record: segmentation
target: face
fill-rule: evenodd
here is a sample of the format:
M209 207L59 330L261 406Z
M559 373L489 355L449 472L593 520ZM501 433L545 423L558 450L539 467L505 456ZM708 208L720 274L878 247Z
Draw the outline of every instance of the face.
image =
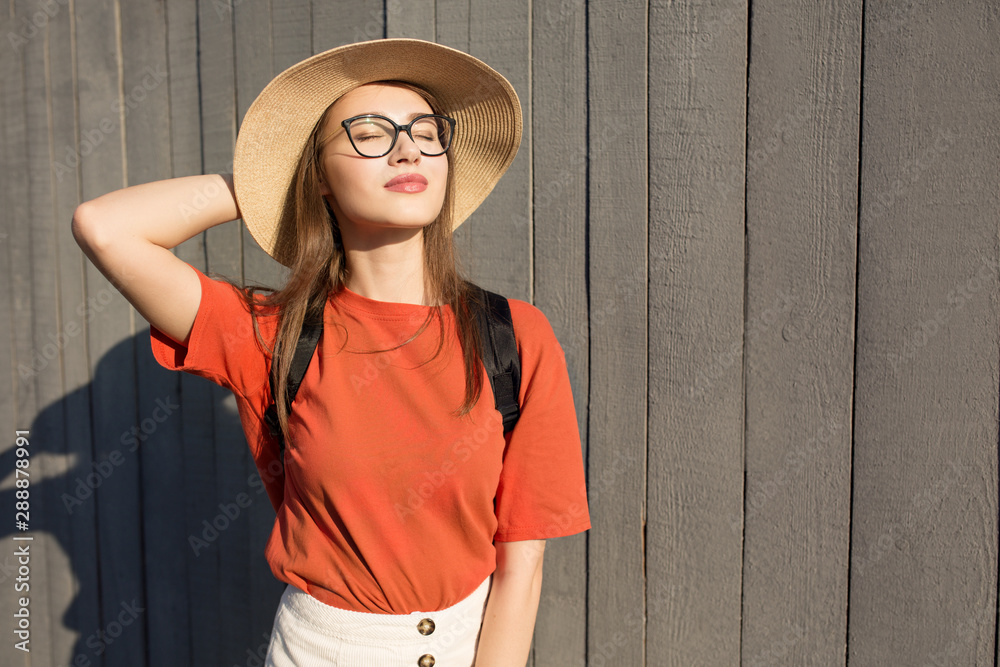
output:
M437 219L443 205L448 174L448 154L430 157L422 154L406 132L401 131L391 151L383 157L371 158L360 156L352 146L346 131L341 123L344 119L365 114L382 114L400 125L408 123L414 116L433 113L431 107L419 94L402 87L383 84L366 84L347 93L334 104L319 137L329 139L321 152L320 160L324 173L321 177L320 191L329 202L341 227L351 226L360 231L365 228L421 228ZM393 179L404 174L416 174L427 180L426 188L410 185L390 189L385 186Z

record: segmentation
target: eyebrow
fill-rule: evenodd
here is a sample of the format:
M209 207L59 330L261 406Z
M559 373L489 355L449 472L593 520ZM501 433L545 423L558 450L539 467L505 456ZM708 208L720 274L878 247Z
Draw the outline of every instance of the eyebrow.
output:
M419 116L428 115L428 112L414 112L405 117L405 121L409 121ZM374 111L370 111L360 115L379 115L389 117L389 113L379 110Z

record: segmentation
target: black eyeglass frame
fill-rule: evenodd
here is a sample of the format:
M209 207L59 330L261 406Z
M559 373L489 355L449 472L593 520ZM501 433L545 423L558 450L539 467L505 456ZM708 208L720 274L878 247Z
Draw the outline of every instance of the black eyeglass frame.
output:
M443 155L448 151L453 143L456 123L455 119L439 114L426 114L413 118L407 125L399 125L389 118L375 114L364 114L342 120L342 125L355 151L362 157L378 158L389 154L393 149L398 139L400 131L404 130L417 147L421 154L431 157ZM370 156L363 154L355 143L350 130L350 124L354 121L363 118L377 118L388 122L394 129L394 136L387 150L383 154ZM423 150L413 137L411 130L413 124L428 117L443 119L449 123L450 129L448 145L440 153L429 153Z

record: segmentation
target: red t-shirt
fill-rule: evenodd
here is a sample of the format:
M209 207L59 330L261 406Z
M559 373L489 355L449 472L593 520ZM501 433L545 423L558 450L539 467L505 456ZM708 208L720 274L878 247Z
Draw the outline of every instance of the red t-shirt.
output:
M446 305L417 338L389 352L365 353L398 346L418 330L433 307L373 300L344 289L327 299L323 334L292 407L286 441L284 490L278 478L277 448L261 418L271 401L268 374L270 359L258 341L243 297L227 282L210 279L196 269L201 283L201 303L186 347L151 327L153 355L162 366L203 376L233 391L249 447L278 515L264 554L276 577L335 607L365 612L401 614L442 609L464 599L496 568L495 542L551 538L579 533L590 528L580 439L564 354L544 313L525 301L509 300L521 364L520 419L506 439L485 369L480 365L484 387L479 403L463 418L452 415L464 400L464 373L461 349L451 309ZM276 326L275 317L258 317L261 333L270 346Z

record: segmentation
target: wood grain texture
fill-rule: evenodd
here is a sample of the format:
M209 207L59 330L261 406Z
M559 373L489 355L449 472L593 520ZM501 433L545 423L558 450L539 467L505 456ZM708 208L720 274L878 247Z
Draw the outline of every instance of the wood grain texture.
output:
M68 226L76 204L123 186L171 176L230 171L238 121L271 76L314 52L381 36L422 36L473 54L508 76L521 97L526 129L518 157L493 194L455 236L474 280L544 311L566 354L587 464L592 531L549 543L530 665L993 665L997 660L997 448L1000 413L1000 248L996 73L1000 10L986 1L798 4L736 0L605 3L559 0L491 4L480 0L215 1L87 0L46 14L35 0L11 0L0 17L6 50L0 60L0 281L0 342L0 421L33 431L40 555L33 565L34 655L0 651L0 664L213 665L262 663L282 585L262 558L275 514L263 495L198 550L191 544L256 475L229 392L193 375L166 373L150 358L147 326L81 253ZM234 279L280 284L284 275L234 220L179 246L178 258ZM81 503L65 504L116 451L125 461ZM133 599L144 611L97 655L96 643ZM10 431L0 446L1 478L8 479L14 456ZM134 452L122 437L144 425L153 430ZM12 596L0 596L0 613L14 613ZM5 481L0 498L10 508L14 491ZM13 562L0 555L0 583Z
M226 496L232 481L247 467L243 449L233 446L230 435L224 433L228 419L223 404L229 392L213 384L206 389L205 396L212 411L212 423L209 428L212 455L205 462L213 475L205 480L205 497L193 519L195 535L201 537L217 535L208 548L199 551L198 558L215 561L217 569L212 593L204 598L215 618L216 635L204 638L214 643L212 660L219 665L242 654L245 643L242 628L250 625L248 593L248 559L239 558L241 554L248 556L247 533L237 530L224 532L227 548L223 549L223 537L212 532L211 522L219 513L218 505ZM236 130L235 57L233 11L218 11L205 4L199 4L198 34L200 51L202 166L205 173L224 172L232 162ZM241 281L242 229L238 222L230 222L207 230L204 234L205 271Z
M385 38L386 24L383 0L353 0L350 2L338 3L312 2L312 40L314 53L319 53L335 47L350 43Z
M244 3L234 6L234 41L236 70L237 126L241 125L246 111L266 84L279 72L274 66L274 43L272 33L272 16L285 14L282 5L274 6L268 1ZM243 246L242 269L245 282L277 288L283 283L285 272L280 264L268 256L257 244L245 225L240 225ZM300 35L309 34L309 24L298 25ZM298 14L301 19L304 13L299 10ZM311 54L304 53L303 58Z
M747 169L746 482L743 584L743 657L752 664L778 657L789 664L839 665L845 662L851 462L851 406L853 386L857 200L861 26L861 2L802 6L791 12L785 3L754 3L748 88Z
M52 640L58 647L54 656L70 664L77 656L91 653L85 642L94 629L93 620L100 618L99 567L97 547L96 503L93 496L87 497L86 476L92 472L92 445L90 369L87 347L85 308L80 307L86 302L85 258L72 236L70 223L79 197L79 169L70 168L64 161L77 150L76 62L72 13L66 8L49 19L47 45L49 58L51 149L50 155L58 258L57 271L59 282L59 331L66 336L60 353L64 392L62 402L65 427L63 444L67 467L61 478L52 479L60 494L60 503L45 519L60 538L63 558L68 559L66 593L73 595L70 604L53 628ZM60 526L66 522L68 533ZM63 642L69 642L68 651Z
M186 591L190 626L186 648L178 647L173 655L180 657L187 651L192 665L204 666L220 664L218 638L224 618L219 603L219 563L216 553L192 549L189 540L194 536L200 536L205 529L201 522L216 506L214 488L214 447L211 436L213 412L210 398L211 382L183 373L179 376L180 440L174 444L177 455L183 457L184 485L185 492L176 509L184 521L184 556L187 572ZM184 3L167 3L167 49L170 77L170 145L173 177L203 173L200 111L198 7ZM203 233L176 248L177 256L203 271L207 271ZM148 348L149 342L144 340L141 346Z
M50 636L73 599L69 573L63 566L66 554L61 549L66 526L65 520L47 526L40 517L55 516L59 501L58 488L47 480L58 478L66 462L60 452L65 430L63 406L60 400L63 388L61 376L58 295L57 251L52 207L53 202L48 109L48 78L46 52L47 23L22 49L24 80L24 104L28 215L25 223L29 230L30 255L24 259L29 267L32 287L30 318L32 333L31 349L33 358L46 360L48 364L33 375L36 413L31 430L31 482L29 499L35 527L56 529L38 531L31 544L33 572L31 599L43 603L33 606L32 630L39 636ZM72 650L72 640L60 635L56 642L33 642L32 659L40 663L50 662ZM21 0L15 4L18 16L32 16L33 4Z
M242 10L238 10L236 29L237 62L241 62L239 52L246 39L240 28L244 20L258 21L270 27L271 61L266 69L263 62L255 62L253 73L237 76L237 97L241 100L240 119L245 112L242 101L252 102L274 76L287 67L311 55L312 19L309 10L309 3L301 1L290 3L272 3L270 16L242 17ZM251 652L256 652L270 636L275 611L285 589L285 583L275 578L262 555L273 530L275 517L274 509L263 494L259 493L260 486L250 487L247 480L259 476L251 460L242 482L248 485L243 490L253 499L251 505L245 509L249 532L250 572L250 597L253 608L253 619L247 634ZM244 226L243 231L243 273L247 283L279 288L284 285L288 271L260 248ZM233 426L239 433L243 429L238 423ZM244 440L243 449L248 446Z
M436 41L450 47L469 52L470 15L471 5L470 0L435 0L436 19Z
M81 197L89 200L126 185L123 123L128 106L121 76L121 25L117 2L106 0L75 6L75 31L88 37L77 41L78 108ZM137 423L135 354L132 339L134 324L132 308L111 283L89 262L86 271L87 299L83 306L87 323L88 354L91 365L91 412L94 463L108 462L121 445L120 437ZM143 573L142 526L138 458L127 458L103 481L95 495L97 517L101 612L82 633L86 638L108 627L124 611L123 606L147 607ZM97 637L89 648L91 659L103 660L107 667L133 665L146 660L145 618L138 618L110 644Z
M568 9L554 0L532 4L531 123L533 250L534 279L532 289L534 304L545 313L564 351L578 418L585 462L587 458L587 399L589 387L588 320L586 285L586 145L581 132L587 121L586 78L586 14L582 5ZM586 664L586 533L548 541L545 554L543 585L534 639L534 665L552 667Z
M250 551L250 530L246 519L230 521L222 514L220 504L232 503L237 494L245 491L247 476L252 464L247 445L239 428L233 429L236 419L235 399L229 390L213 384L209 392L213 413L214 481L207 489L214 496L212 504L202 516L198 517L199 535L216 535L199 557L218 558L220 635L217 639L220 663L241 660L247 647L248 629L253 627L253 606L250 597L253 559L261 556ZM238 112L238 45L235 35L237 18L232 10L214 19L205 19L206 10L200 8L199 32L203 54L210 49L213 63L202 65L202 121L204 169L208 172L223 172L232 164ZM233 221L205 231L206 266L210 274L238 281L243 280L243 224ZM219 527L210 526L220 516ZM242 5L234 5L234 11L242 11ZM206 88L206 80L209 76L211 89ZM230 67L218 67L224 61Z
M590 314L590 394L588 400L588 478L608 480L592 488L590 507L592 526L588 541L588 563L606 565L588 568L588 662L646 666L646 596L645 565L646 500L648 319L647 304L648 256L648 214L647 55L645 2L626 5L588 4L588 283Z
M3 304L10 315L4 320L2 332L6 334L3 367L11 380L0 391L6 424L2 442L3 477L11 476L19 457L16 452L16 430L34 431L38 408L38 399L35 379L41 362L36 362L34 346L32 271L29 184L29 166L26 110L27 92L25 59L27 45L20 42L0 59L0 82L4 88L0 100L0 163L4 176L1 188L6 201L2 245L3 278L6 285ZM48 539L39 529L43 526L41 507L28 506L28 521L31 531L23 534L15 525L17 506L16 490L12 481L0 493L3 509L10 518L2 533L9 546L9 556L4 563L9 574L3 583L13 592L18 564L14 551L23 544L12 541L13 536ZM6 594L0 598L0 609L10 620L21 607L18 594ZM15 8L12 4L3 14L4 34L20 34ZM29 614L48 615L52 611L44 595L31 595ZM11 663L30 664L30 655L10 646L7 651ZM39 571L45 572L44 550L28 542L28 546L37 557ZM37 474L42 462L31 449L29 475Z
M1000 196L996 165L1000 162L996 73L1000 62L996 48L1000 16L994 3L970 2L947 4L920 2L896 6L868 3L864 25L863 140L861 160L853 510L848 648L850 665L907 664L994 664L997 599L997 522L998 330L998 207Z
M649 44L649 304L648 515L646 550L647 661L652 665L740 665L740 613L742 548L743 460L742 351L744 335L744 204L742 187L732 189L732 196L720 197L717 182L721 177L743 182L745 150L747 3L653 2L650 7Z
M276 7L272 5L270 20L271 26L272 70L276 74L313 54L312 45L312 17L310 0L288 0Z
M523 0L501 4L484 0L472 0L469 9L469 36L468 53L482 60L509 79L519 97L524 121L522 141L517 156L489 196L456 232L456 242L469 269L472 281L508 297L531 301L532 267L531 247L532 233L530 204L531 172L531 123L529 2Z
M386 0L385 5L386 31L386 37L402 37L436 41L435 10L436 0Z
M158 556L145 559L147 606L143 619L149 644L149 665L190 664L190 608L187 590L186 529L183 512L176 511L184 479L184 459L179 455L180 427L179 378L159 366L149 348L148 324L136 313L135 347L137 378L137 417L133 428L116 446L122 457L139 460L144 551ZM166 8L156 0L126 3L121 6L123 84L128 112L125 119L127 180L129 184L156 181L171 177L170 118Z

